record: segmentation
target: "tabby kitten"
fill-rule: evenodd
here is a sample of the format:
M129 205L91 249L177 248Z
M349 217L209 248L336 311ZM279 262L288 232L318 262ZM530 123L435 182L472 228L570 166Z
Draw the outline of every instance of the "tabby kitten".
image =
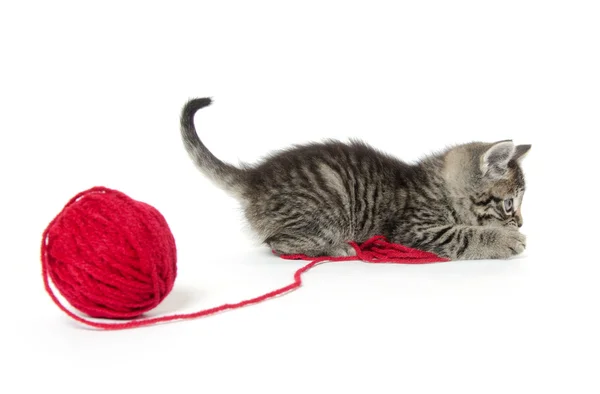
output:
M449 259L503 259L522 253L525 248L525 236L518 230L522 225L521 204L526 185L520 164L531 145L515 145L510 140L491 143L474 142L456 146L425 158L414 164L408 164L358 141L347 143L332 141L296 146L274 153L257 165L236 167L218 160L202 143L195 130L194 117L196 111L211 104L211 98L199 98L188 101L181 112L181 131L185 148L201 172L240 201L249 224L263 242L278 254L305 254L311 256L335 256L356 254L347 241L363 242L374 235L383 235L393 242L432 252Z

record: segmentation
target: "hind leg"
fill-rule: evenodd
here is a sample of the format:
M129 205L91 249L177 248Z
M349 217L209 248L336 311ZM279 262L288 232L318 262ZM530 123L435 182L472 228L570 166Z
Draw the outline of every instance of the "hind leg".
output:
M331 257L346 256L355 256L356 252L353 247L346 242L340 239L325 238L321 236L302 234L279 234L271 237L265 241L277 255L286 254L302 254L310 257L333 256Z

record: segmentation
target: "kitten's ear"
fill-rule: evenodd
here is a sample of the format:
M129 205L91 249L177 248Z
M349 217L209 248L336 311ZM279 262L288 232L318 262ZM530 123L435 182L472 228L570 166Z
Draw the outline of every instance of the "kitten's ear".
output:
M493 144L481 157L480 168L483 175L495 178L501 177L506 172L509 161L512 159L516 151L516 148L512 140L502 141Z
M513 159L517 161L517 162L521 162L522 160L527 154L531 148L530 144L526 145L520 145L516 146L516 147Z

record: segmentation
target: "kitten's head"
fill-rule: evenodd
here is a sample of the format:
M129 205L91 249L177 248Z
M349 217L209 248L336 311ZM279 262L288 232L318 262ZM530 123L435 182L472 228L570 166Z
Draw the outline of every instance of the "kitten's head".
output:
M530 149L532 145L515 145L511 140L492 143L472 143L463 145L451 150L446 157L446 178L452 186L452 193L464 201L469 208L470 214L476 218L478 225L512 225L521 227L523 223L521 211L521 206L525 189L525 180L521 166L521 162Z

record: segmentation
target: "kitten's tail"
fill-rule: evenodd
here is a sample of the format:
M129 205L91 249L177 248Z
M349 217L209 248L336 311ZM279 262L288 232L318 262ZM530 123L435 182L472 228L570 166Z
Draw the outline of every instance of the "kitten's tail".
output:
M223 162L212 154L201 141L197 134L194 122L194 115L200 109L209 106L212 101L210 98L196 98L188 101L182 109L180 121L181 127L181 134L184 144L186 150L192 159L197 168L212 181L219 186L227 191L232 193L237 197L242 197L244 181L244 170Z

